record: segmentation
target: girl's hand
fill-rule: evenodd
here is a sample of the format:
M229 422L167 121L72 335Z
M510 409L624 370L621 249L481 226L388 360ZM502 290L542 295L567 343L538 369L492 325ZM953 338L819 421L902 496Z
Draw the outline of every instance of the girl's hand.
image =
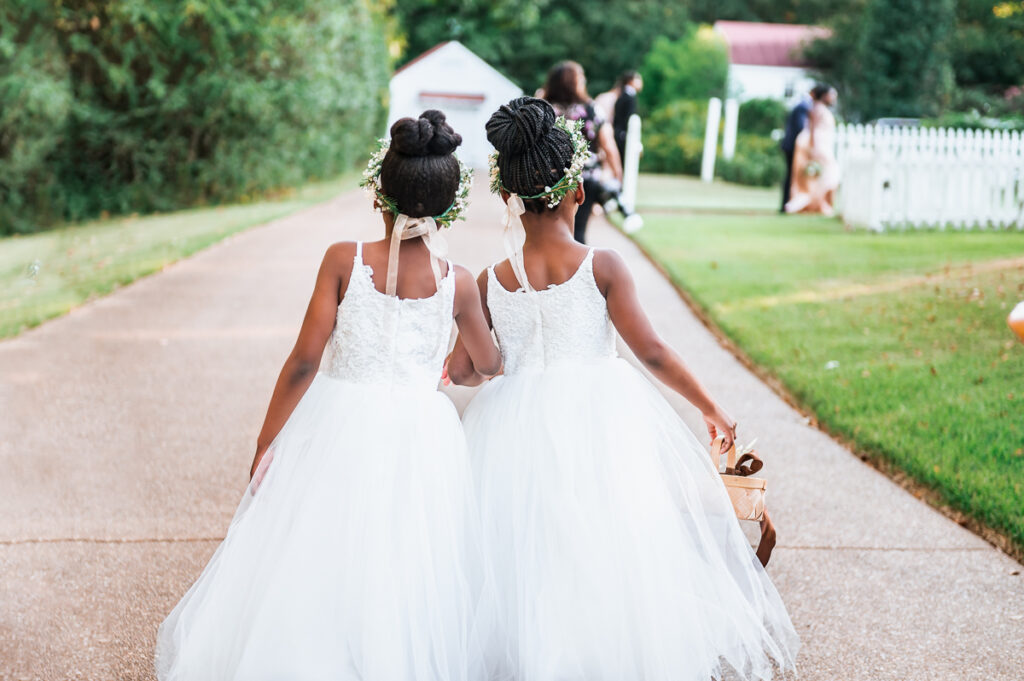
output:
M447 357L445 358L441 377L442 384L445 386L449 386L452 382L449 374L449 364L452 357L452 353L449 353Z
M715 438L721 436L724 438L723 451L730 449L736 440L736 431L737 425L735 420L722 409L716 405L712 411L703 414L705 423L710 437L713 442Z
M262 456L257 456L254 466L251 472L250 494L254 495L261 484L273 459L273 450L268 448Z

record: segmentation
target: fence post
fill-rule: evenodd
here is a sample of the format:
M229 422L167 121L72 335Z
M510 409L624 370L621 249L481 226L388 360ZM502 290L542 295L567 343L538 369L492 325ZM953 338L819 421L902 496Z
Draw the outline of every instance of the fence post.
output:
M734 157L737 137L739 103L735 98L730 98L725 101L724 118L723 143L723 158L729 160Z
M701 171L701 179L705 182L712 182L714 175L714 168L717 151L718 132L722 106L722 100L713 96L709 101L707 122L704 142Z
M629 214L635 212L640 157L642 152L641 121L639 115L633 114L628 120L625 150L625 156L623 160L623 177L622 188L619 198L619 202Z

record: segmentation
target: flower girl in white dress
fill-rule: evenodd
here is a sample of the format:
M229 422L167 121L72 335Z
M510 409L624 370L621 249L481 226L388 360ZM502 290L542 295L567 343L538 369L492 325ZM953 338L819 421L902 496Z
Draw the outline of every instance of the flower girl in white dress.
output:
M479 658L472 640L474 585L480 572L479 533L463 431L454 406L437 388L454 318L474 364L485 373L498 371L501 361L485 321L477 288L469 272L446 261L437 226L447 226L464 211L471 176L452 154L461 140L437 110L396 122L365 174L382 212L387 238L370 244L338 243L327 249L296 345L280 374L259 439L248 488L224 539L202 574L159 629L156 659L159 680L418 681L469 681ZM326 345L332 353L322 372L317 371Z
M491 185L506 201L506 242L511 258L485 271L478 280L504 359L504 375L488 382L467 408L464 419L482 510L484 553L490 581L479 609L489 681L708 681L730 669L741 678L762 679L793 665L799 642L782 601L742 533L709 454L654 387L616 352L615 329L643 363L659 378L702 410L710 431L734 440L736 423L710 398L673 350L659 338L639 304L633 281L622 257L612 250L588 249L572 239L573 215L583 198L578 179L587 146L574 125L561 120L543 100L522 97L500 108L487 123L488 138L497 150ZM449 376L457 383L472 384L483 381L460 339L448 365Z

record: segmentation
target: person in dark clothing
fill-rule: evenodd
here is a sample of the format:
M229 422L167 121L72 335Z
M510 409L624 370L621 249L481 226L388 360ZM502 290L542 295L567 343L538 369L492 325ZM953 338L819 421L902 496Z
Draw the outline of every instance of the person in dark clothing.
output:
M786 118L784 135L780 145L786 161L786 171L783 188L780 212L785 212L785 205L789 202L792 180L793 161L796 139L806 126L813 101L809 93L803 95L800 101L791 109Z
M613 130L600 113L586 90L586 79L582 66L572 60L557 63L549 72L542 96L553 106L557 113L569 120L583 120L582 133L589 143L591 155L583 171L584 202L575 214L574 235L577 241L584 244L587 225L594 206L602 190L602 186L599 180L600 166L599 152L603 153L614 178L621 184L622 178L621 158L615 144Z
M613 112L612 121L615 140L621 158L625 159L625 148L628 123L631 116L636 113L638 95L643 86L643 79L636 70L627 70L620 77L619 82L620 94L616 100Z

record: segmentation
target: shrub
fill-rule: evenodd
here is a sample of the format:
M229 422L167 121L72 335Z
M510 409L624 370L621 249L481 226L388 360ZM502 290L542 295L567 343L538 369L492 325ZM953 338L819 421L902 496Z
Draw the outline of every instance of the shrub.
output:
M734 157L730 161L720 157L715 165L718 176L727 181L746 185L769 186L781 183L785 175L785 162L777 143L769 137L754 135L738 135Z
M660 108L645 119L643 129L644 151L641 161L641 168L646 172L699 174L703 149L703 140L707 114L707 102L701 101L677 100Z
M741 103L738 114L738 134L769 136L775 130L784 127L787 110L786 104L776 99L768 98L754 98Z
M388 76L388 55L382 29L367 0L248 0L236 2L181 3L176 0L70 0L54 4L56 15L46 25L68 72L72 102L65 124L51 126L60 134L44 165L64 219L79 219L107 211L111 213L166 210L186 205L233 200L341 172L365 153L383 122L382 99ZM19 212L19 223L46 221L46 215L31 210ZM29 20L20 15L14 32L24 32ZM0 232L13 228L5 219Z
M724 95L729 65L728 49L723 39L707 25L696 30L692 30L684 37L674 41L662 36L655 40L641 68L645 84L641 97L641 103L645 110L652 111L681 99L701 100Z

